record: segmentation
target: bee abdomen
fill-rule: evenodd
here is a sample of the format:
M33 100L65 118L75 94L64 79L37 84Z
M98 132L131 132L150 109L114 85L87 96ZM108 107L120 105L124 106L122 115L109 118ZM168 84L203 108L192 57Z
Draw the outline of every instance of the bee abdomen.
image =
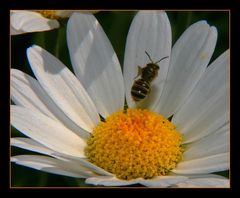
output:
M147 81L142 79L139 79L135 81L132 87L131 92L132 97L134 101L139 101L143 99L147 96L150 91L150 85Z

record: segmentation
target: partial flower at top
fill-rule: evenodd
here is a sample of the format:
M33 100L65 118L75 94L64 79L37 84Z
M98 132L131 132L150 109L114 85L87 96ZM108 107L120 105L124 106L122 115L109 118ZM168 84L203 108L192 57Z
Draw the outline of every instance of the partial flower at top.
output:
M15 105L11 105L11 125L30 138L11 138L11 145L39 153L45 155L21 155L11 157L12 162L35 169L57 174L86 179L86 183L95 185L114 186L124 186L134 184L140 184L150 187L229 187L229 179L211 173L229 170L229 77L229 49L209 65L210 59L214 51L217 39L217 29L208 25L206 21L200 21L190 26L176 42L172 48L171 26L166 13L162 11L140 11L134 18L128 33L124 59L123 74L116 55L108 39L96 18L91 14L74 13L69 19L67 27L67 40L72 64L75 75L59 60L41 47L35 45L27 48L27 57L36 79L16 69L11 69L11 98ZM160 70L153 81L149 83L153 70L148 68L147 72L139 68L149 63L159 64ZM146 98L140 102L135 101L130 90L135 83L135 94L147 94ZM126 97L128 109L124 109ZM136 86L137 79L143 80ZM164 57L168 57L157 63L156 62Z
M75 11L57 10L34 10L30 11L26 10L12 10L10 13L10 33L11 35L15 35L32 32L48 31L59 27L60 25L58 20L63 18L67 18L71 16L71 14Z

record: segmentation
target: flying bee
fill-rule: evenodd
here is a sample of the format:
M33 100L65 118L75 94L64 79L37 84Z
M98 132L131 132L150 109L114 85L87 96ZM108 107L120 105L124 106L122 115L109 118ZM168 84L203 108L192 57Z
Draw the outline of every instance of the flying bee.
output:
M148 53L145 51L146 54L151 62L147 64L143 67L138 66L138 73L135 79L140 76L140 78L134 81L134 82L131 89L131 93L132 99L136 102L138 102L142 100L150 93L151 89L151 82L157 77L160 67L156 64L158 63L164 59L169 57L167 56L162 58L156 62L153 62L153 61Z

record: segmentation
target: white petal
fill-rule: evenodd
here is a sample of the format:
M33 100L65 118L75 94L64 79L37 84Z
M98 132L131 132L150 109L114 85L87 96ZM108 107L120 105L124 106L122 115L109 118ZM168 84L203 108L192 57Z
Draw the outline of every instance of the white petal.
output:
M78 166L75 164L70 163L66 162L56 159L44 156L36 155L21 155L17 156L11 157L11 161L16 163L17 164L25 166L39 170L51 173L56 174L73 177L82 178L86 178L92 176L96 176L96 174L92 174L83 170Z
M51 98L47 98L47 95L35 79L19 70L13 69L11 69L11 98L16 105L27 107L36 111L38 111L54 119L56 119L56 118L51 111L50 111L48 106L54 105L54 103L49 99ZM47 104L50 103L49 105Z
M228 170L230 166L230 154L228 151L227 153L223 153L205 157L200 158L191 160L185 161L180 162L174 170L172 170L173 173L180 174L203 174L208 173L221 171Z
M86 145L85 141L78 136L74 133L65 127L60 123L36 111L29 110L23 107L12 105L11 108L11 124L20 131L27 136L55 151L78 157L84 157L84 148Z
M10 19L11 27L15 30L14 34L22 33L26 32L30 32L43 31L54 29L59 27L59 25L58 21L45 18L42 16L41 15L41 14L30 11L11 11L11 15Z
M56 58L46 51L38 46L35 46L28 48L27 53L29 61L33 71L39 82L44 89L52 99L59 108L76 124L85 130L91 132L93 127L97 125L99 121L99 116L95 107L92 101L85 90L77 79L66 66L62 63Z
M15 146L20 148L25 149L36 152L47 155L52 155L56 152L52 150L33 140L29 138L22 138L18 137L20 138L11 138L11 146Z
M91 177L86 179L85 182L85 183L90 184L96 185L113 186L123 186L130 185L138 183L138 181L136 180L121 180L115 177L109 176L101 176L97 177Z
M227 179L209 178L198 178L196 179L190 179L185 182L182 182L176 185L177 187L188 188L197 188L195 187L204 188L228 188L230 187L229 180Z
M223 153L229 152L230 150L230 140L229 125L227 125L223 127L218 131L193 143L188 144L186 149L184 152L183 156L184 160L190 160L218 154Z
M64 154L54 151L37 142L32 139L28 138L11 138L11 145L14 146L43 154L48 155L50 156L69 163L74 164L80 168L84 171L93 173L95 174L96 173L102 175L112 175L112 174L100 168L89 162L84 158L74 157Z
M225 124L229 121L229 113L230 109L229 104L229 50L224 53L209 66L196 86L191 94L179 110L174 116L172 120L177 127L178 130L182 132L185 136L185 143L193 141L205 136L219 128Z
M188 177L188 179L203 178L207 178L205 177L210 178L215 178L222 179L226 179L226 177L220 175L212 174L193 174L189 175L182 175Z
M16 30L14 27L10 26L10 35L17 35L25 33L26 32L24 32L21 30Z
M120 65L118 59L110 42L97 20L92 14L88 14L74 13L69 20L67 28L67 41L72 64L76 75L80 80L94 102L100 114L105 117L114 112L123 109L124 103L124 89L123 78Z
M150 187L166 187L170 186L179 182L181 182L187 179L187 177L183 176L166 176L156 177L152 179L143 179L141 178L129 180L122 180L115 177L106 176L103 176L99 177L91 177L87 179L86 178L86 183L91 184L97 185L112 186L125 186L135 184L141 184Z
M111 176L113 175L109 172L89 162L87 159L83 158L75 157L68 155L60 153L55 153L55 156L60 157L62 157L71 161L75 163L81 164L81 166L82 166L89 169L90 170L97 173L101 175Z
M213 53L216 44L217 36L217 31L215 27L210 27L205 21L201 21L194 24L188 28L178 40L175 44L172 50L171 59L166 81L163 92L156 107L156 111L160 112L162 114L166 117L168 117L175 113L178 108L184 101L193 89L201 76L204 72Z
M140 184L150 187L168 187L170 186L186 180L187 180L187 177L183 176L158 176L160 177L156 177L152 179L143 180L139 182Z
M86 134L89 133L85 131L77 125L70 119L65 115L63 111L59 108L47 94L36 80L30 76L20 71L15 69L11 69L11 98L16 105L24 106L25 107L31 109L35 111L38 111L62 123L68 128L76 133L81 136L82 134ZM82 135L83 139L86 136Z
M158 100L162 92L163 87L167 73L170 57L164 60L159 63L160 69L159 73L157 78L153 81L150 95L145 99L143 103L139 105L135 103L132 99L131 94L131 88L133 84L134 80L138 73L138 66L142 67L147 64L151 62L145 52L145 51L150 55L153 62L156 62L162 58L166 56L170 56L171 50L171 44L172 40L171 33L171 28L170 23L167 16L165 12L161 11L153 12L155 11L140 11L134 18L132 23L128 34L127 39L125 50L124 65L124 77L126 92L126 96L127 102L130 107L134 107L138 106L145 107L152 109Z
M176 187L189 188L197 188L195 187L204 188L214 188L212 187L221 188L228 188L230 187L230 183L229 179L222 177L218 175L214 175L211 174L207 175L189 176L191 177L187 180L183 182L176 184Z

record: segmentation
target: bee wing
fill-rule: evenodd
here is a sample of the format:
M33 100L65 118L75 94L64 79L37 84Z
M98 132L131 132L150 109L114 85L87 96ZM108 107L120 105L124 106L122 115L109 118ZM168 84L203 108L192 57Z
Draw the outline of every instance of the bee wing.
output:
M138 64L138 73L136 77L133 79L135 79L140 76L142 75L142 71L143 67L142 69Z

